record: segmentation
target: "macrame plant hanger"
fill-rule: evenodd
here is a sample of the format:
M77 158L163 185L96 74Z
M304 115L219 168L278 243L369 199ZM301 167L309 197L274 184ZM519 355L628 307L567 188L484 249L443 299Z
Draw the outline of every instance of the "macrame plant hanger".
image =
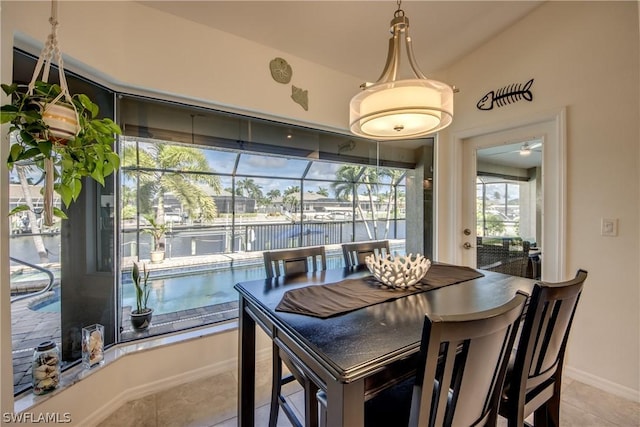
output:
M33 95L36 82L42 71L42 76L41 81L47 82L52 62L54 56L57 61L61 93L51 101L42 106L42 113L44 114L50 106L54 105L60 101L66 101L74 111L76 118L76 123L78 123L78 113L76 108L72 101L72 97L69 91L63 67L63 61L58 42L57 35L59 23L57 19L58 0L52 0L51 5L51 14L49 21L51 25L51 32L48 36L45 44L40 54L31 80L28 86L28 95ZM52 157L56 154L53 148L51 155L44 159L45 178L44 191L44 205L43 218L45 226L53 226L54 177L55 173L54 168L54 161ZM76 136L80 127L76 127Z

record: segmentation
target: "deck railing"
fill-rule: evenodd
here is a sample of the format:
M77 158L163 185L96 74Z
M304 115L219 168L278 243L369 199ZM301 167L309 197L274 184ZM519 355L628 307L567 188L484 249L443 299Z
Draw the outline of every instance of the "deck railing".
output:
M355 225L350 221L343 221L290 223L246 223L203 225L177 225L170 228L166 235L165 248L167 257L172 258L176 257L260 251L320 245L339 244L352 241L369 240L362 221L356 221ZM148 258L150 249L150 237L133 229L124 231L123 242L123 257L133 257ZM404 233L399 235L378 236L377 239L388 238L405 238ZM354 237L354 227L356 232Z

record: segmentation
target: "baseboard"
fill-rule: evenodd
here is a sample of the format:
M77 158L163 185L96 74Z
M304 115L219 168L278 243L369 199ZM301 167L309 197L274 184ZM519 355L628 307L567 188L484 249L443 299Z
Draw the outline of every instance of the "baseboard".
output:
M237 358L232 358L199 368L138 386L129 388L121 392L95 411L91 417L91 421L86 420L86 427L92 427L98 425L125 404L168 389L179 386L183 384L235 370L237 369ZM271 348L265 348L256 350L256 361L260 361L267 360L271 355Z
M93 426L97 425L106 419L122 406L130 402L158 392L209 376L212 376L235 369L238 362L234 359L220 362L177 375L123 390L99 408L92 414L91 421L85 420L88 426Z
M640 403L640 391L618 384L570 366L565 366L563 370L563 374L572 379L597 388L604 391L629 400Z
M104 365L86 371L80 364L67 370L57 390L46 395L36 396L29 392L14 399L14 413L69 413L78 425L93 427L98 425L129 402L191 382L226 373L237 371L237 320L195 329L114 346L105 351ZM271 355L271 342L263 332L256 335L256 362L268 361ZM100 399L88 399L87 395L101 389Z

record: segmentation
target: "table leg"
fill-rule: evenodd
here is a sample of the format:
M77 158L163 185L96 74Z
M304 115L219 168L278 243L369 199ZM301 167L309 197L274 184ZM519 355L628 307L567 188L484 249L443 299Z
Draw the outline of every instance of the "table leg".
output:
M364 426L364 380L360 380L352 383L330 382L327 385L327 406L326 410L327 422L327 426L346 426L353 427Z
M246 300L240 295L239 306L239 325L238 374L239 378L238 387L238 425L242 427L253 427L255 422L255 331L256 325L254 320L249 315L246 310Z

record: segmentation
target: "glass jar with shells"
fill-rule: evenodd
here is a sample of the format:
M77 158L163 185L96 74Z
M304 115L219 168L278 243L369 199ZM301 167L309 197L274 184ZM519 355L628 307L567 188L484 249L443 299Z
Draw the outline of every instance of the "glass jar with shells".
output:
M104 362L104 326L99 324L95 324L82 328L82 362L84 368L89 369L96 365L102 365Z
M53 390L58 386L60 378L60 360L58 347L54 341L44 341L35 348L32 364L32 377L33 393L37 395L44 394Z

